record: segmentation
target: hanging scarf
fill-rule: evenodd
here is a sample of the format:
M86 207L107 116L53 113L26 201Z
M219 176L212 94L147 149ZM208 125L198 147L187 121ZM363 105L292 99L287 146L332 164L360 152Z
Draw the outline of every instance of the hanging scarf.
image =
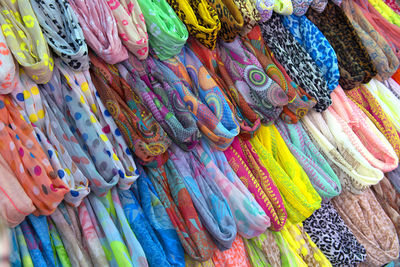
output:
M275 1L278 1L276 0L252 0L255 1L256 7L260 15L260 22L262 22L266 21L270 19L274 10Z
M356 31L342 9L330 1L322 14L312 10L308 11L307 16L319 29L324 34L326 38L332 46L336 53L340 72L340 78L339 82L343 89L349 90L354 88L362 83L368 83L377 73L375 68L368 53Z
M212 256L215 248L213 243L210 238L206 233L203 225L198 216L187 188L184 183L183 178L178 172L171 160L168 160L164 166L157 168L147 168L148 173L164 207L166 210L172 222L182 244L187 254L193 259L203 261L210 259Z
M71 263L68 254L60 236L54 224L50 218L51 217L47 217L47 221L52 242L58 257L57 256L57 260L59 260L60 265L65 266L71 266Z
M114 19L110 8L105 1L71 0L69 2L75 14L78 19L84 35L85 41L90 48L105 61L109 64L115 64L124 60L128 57L127 49L122 44L119 38L117 25Z
M236 86L252 109L261 114L261 122L268 124L272 123L278 117L282 110L282 107L288 103L288 98L286 95L284 90L272 79L265 73L263 67L254 55L247 51L240 39L238 38L233 42L229 43L221 42L218 50L222 60L227 67L227 69Z
M367 254L367 260L363 263L373 266L379 266L398 258L399 254L399 242L394 225L379 204L377 200L374 196L371 190L367 189L362 195L353 195L352 193L345 191L339 196L333 199L332 203L340 216L353 233L359 242L365 247Z
M329 42L314 24L304 16L299 17L292 15L290 16L280 17L283 24L291 33L299 44L303 46L303 47L312 58L324 77L330 90L334 90L338 86L340 77L339 69L336 54Z
M178 56L163 62L167 65L162 67L160 62L159 69L170 69L168 74L167 70L163 71L166 77L176 80L176 75L181 81L181 85L177 88L180 95L190 109L197 121L198 127L203 133L212 143L217 148L224 151L230 144L234 137L238 135L240 130L239 125L231 109L221 90L201 62L191 50L186 46Z
M305 90L309 94L317 100L317 104L315 106L316 110L321 111L326 109L331 104L331 100L329 96L329 91L326 82L323 78L321 73L311 57L305 50L283 26L278 15L274 14L270 20L260 25L262 34L265 42L272 51L279 62L284 66L291 78Z
M18 242L19 250L21 257L23 266L34 266L31 256L30 256L26 241L24 237L23 233L21 229L21 225L18 225L15 229L17 241Z
M243 36L247 35L250 30L256 25L261 18L259 13L254 2L254 0L233 0L236 5L240 11L242 15L244 23L243 24L243 28L241 32L242 37Z
M400 15L398 14L393 10L383 1L372 0L368 0L371 5L389 22L399 27L400 27Z
M18 65L15 65L14 59L7 45L6 40L2 31L0 31L0 94L7 94L12 92L16 88L19 83L18 76Z
M233 41L235 38L241 31L244 24L242 15L240 12L239 8L235 5L234 0L208 0L209 3L215 10L221 23L221 30L219 31L219 35L224 41L229 42Z
M216 44L218 32L220 31L221 27L221 23L216 10L205 0L194 0L190 1L186 0L167 0L167 1L173 9L182 22L186 24L187 29L191 36L195 37L196 39L208 48L213 50Z
M286 144L299 163L307 174L312 184L315 189L323 199L329 199L340 194L341 190L341 185L337 176L317 148L312 142L300 123L296 124L287 124L280 120L275 125Z
M311 8L315 10L316 12L321 13L325 10L326 6L327 6L328 0L313 0L311 4ZM334 0L333 2L336 4ZM337 5L340 6L340 4Z
M99 0L102 1L106 1L111 10L117 25L119 36L122 42L129 51L135 55L140 59L145 59L148 55L148 37L144 15L142 13L141 8L136 0Z
M389 78L389 79L384 81L385 86L396 96L396 98L400 99L400 86L397 81L396 82L393 78Z
M271 230L276 231L280 231L283 227L286 221L287 215L285 206L280 193L275 183L272 179L270 174L262 163L256 152L249 142L236 138L230 147L224 153L229 163L234 171L248 189L253 195L255 199L269 217L271 225Z
M301 222L312 214L312 212L320 207L321 199L313 187L307 175L296 159L291 153L275 126L272 125L267 127L262 126L257 136L250 141L255 151L260 157L262 163L269 171L273 180L276 184L284 200L284 205L288 215L288 219L295 223Z
M107 65L94 55L91 54L92 69L91 73L93 82L99 94L102 101L107 109L105 115L113 117L130 150L134 152L143 162L148 163L155 159L160 161L157 163L160 164L166 159L161 157L154 158L165 153L171 141L170 140L160 126L156 123L151 115L140 102L138 97L132 90L126 81L120 77L116 68L110 65Z
M328 110L323 113L311 112L302 120L303 125L313 140L315 145L318 145L329 164L334 170L341 182L342 188L346 189L358 194L365 190L368 186L376 184L383 178L383 173L379 170L371 166L368 162L356 149L343 131L342 127L333 114Z
M218 250L216 250L212 258L213 262L215 266L220 266L233 267L238 266L247 267L251 267L250 263L247 256L244 243L242 237L238 236L236 236L231 248L222 252Z
M275 12L282 15L287 15L287 16L292 14L293 12L293 5L291 0L275 0L274 11Z
M236 226L231 210L226 199L216 183L208 173L204 165L200 160L199 155L189 152L184 152L176 146L171 146L169 152L170 158L176 168L178 173L182 178L189 193L201 221L213 240L218 249L222 251L230 249L237 233Z
M200 261L192 259L188 254L185 254L185 267L215 267L215 265L212 260L211 257L209 260L205 261Z
M395 12L399 15L400 15L400 8L398 4L395 0L384 0L384 1L386 4L387 5Z
M134 56L130 56L128 60L118 66L121 75L127 82L132 81L134 85L132 88L136 94L140 97L141 101L152 113L154 117L171 139L176 144L186 151L192 149L198 142L200 135L199 129L197 127L196 122L175 88L171 80L165 79L164 75L157 66L152 58L148 57L147 61L143 64L134 58Z
M88 50L82 31L75 13L67 0L62 0L54 2L50 1L35 0L31 0L32 8L36 14L37 18L47 42L52 48L55 53L70 67L75 71L88 70L89 66Z
M6 247L9 246L10 250L9 255L5 255L3 254L2 257L4 258L8 258L9 262L7 263L13 266L18 266L18 267L22 266L22 262L20 252L18 241L17 239L16 228L12 228L8 229L9 234L8 239L6 234L5 233L7 228L5 227L5 223L2 223L2 229L0 230L1 234L0 233L2 247ZM1 252L5 253L5 251ZM3 242L8 242L8 244L7 243Z
M27 221L23 221L20 226L25 240L26 240L27 248L31 257L33 264L32 266L51 266L51 264L48 265L45 259L45 255L41 254L45 251L42 251L43 247L39 247L39 240L35 239L34 233L35 234L36 234L29 223Z
M246 139L251 138L258 129L260 125L260 120L259 116L248 104L242 94L238 91L227 70L216 50L210 50L203 46L196 40L191 38L188 42L188 47L195 53L198 58L207 69L207 70L224 94L228 104L232 104L231 110L233 111L240 126L240 136Z
M292 0L293 8L293 15L300 16L304 16L307 11L313 0Z
M355 29L363 44L367 50L379 76L382 80L386 80L392 76L399 66L399 61L387 42L373 27L364 16L361 10L354 2L348 1L343 1L342 8Z
M50 79L52 74L54 63L50 53L49 49L41 31L38 21L33 10L28 0L15 1L5 0L1 0L0 19L0 23L9 48L18 62L24 69L28 75L38 84L47 83Z
M354 266L366 260L366 249L361 245L330 202L323 202L320 209L316 210L311 216L304 221L303 226L305 230L312 240L329 260L333 266L337 267L344 266Z
M246 239L244 240L246 247L247 253L252 266L257 267L262 267L267 265L273 267L278 267L282 266L281 257L279 247L276 241L272 232L271 231L267 231L260 235L251 239Z
M281 265L284 266L291 266L295 267L306 266L305 264L299 256L284 238L282 234L282 232L272 232L273 235L276 243L278 245L281 257Z
M265 44L262 36L260 27L256 26L247 36L247 38L243 40L246 48L254 54L263 66L267 73L274 81L278 83L285 92L288 97L289 103L283 107L283 111L280 115L281 118L288 123L295 123L307 113L310 108L315 107L316 101L293 81L288 75L283 67L275 58L270 50ZM274 66L278 68L277 70Z

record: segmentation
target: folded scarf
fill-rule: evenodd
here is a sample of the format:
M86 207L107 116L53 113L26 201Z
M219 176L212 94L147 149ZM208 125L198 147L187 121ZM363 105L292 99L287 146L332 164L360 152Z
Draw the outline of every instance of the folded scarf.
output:
M189 258L191 257L187 255L189 254L185 254L185 267L215 267L215 265L212 260L211 257L209 260L203 261L193 260L195 259Z
M240 35L244 36L256 25L261 18L259 13L254 2L254 0L233 0L236 5L240 11L242 15L244 23L243 24L243 28Z
M195 260L206 261L212 257L215 246L206 232L202 222L201 222L195 209L190 195L181 175L179 174L172 161L168 160L165 165L158 168L147 168L147 172L152 181L157 193L173 224L183 247L188 255Z
M345 191L339 196L333 199L332 203L338 213L360 243L365 247L367 254L367 260L363 263L373 266L380 266L398 258L399 254L399 241L395 227L378 202L371 190L367 189L362 195L355 195L349 192Z
M304 16L307 11L313 0L292 0L293 8L293 15L300 16Z
M215 266L220 266L233 267L238 266L247 267L251 267L250 263L248 259L245 247L245 245L242 238L238 235L235 239L233 243L231 248L222 252L218 250L216 250L212 258L212 260Z
M392 0L384 0L384 1L386 4L387 5L395 12L400 15L400 8L397 2L398 1Z
M319 13L322 13L325 9L327 5L328 1L329 0L313 0L310 6L312 7L310 8L312 8ZM336 4L334 0L333 2ZM341 5L339 4L338 4L339 6Z
M234 171L243 183L253 195L255 199L264 210L270 220L271 230L276 231L280 231L286 222L287 214L282 197L270 174L262 163L256 152L249 142L236 138L228 150L224 152L229 163Z
M306 91L310 95L316 99L317 103L314 108L319 111L325 110L331 103L331 100L329 94L330 91L320 71L308 53L283 26L278 15L274 14L270 20L261 24L261 31L265 42L272 51L277 59L283 66L292 79Z
M355 29L363 44L367 50L379 76L382 80L386 80L395 73L399 66L399 61L387 42L368 21L364 15L362 11L354 2L348 1L344 1L341 7L344 11Z
M329 260L333 266L354 266L366 260L366 249L361 245L330 202L322 202L321 208L317 210L308 218L303 223L303 227L312 240Z
M227 200L236 223L238 233L245 238L251 238L257 236L265 231L269 224L269 219L261 207L256 201L253 196L232 169L229 164L223 152L214 149L209 146L208 143L203 141L200 146L195 147L196 153L201 159L208 173L214 180Z
M275 12L282 15L291 15L293 12L293 5L291 0L275 0L274 11Z
M239 134L240 129L239 125L229 104L221 90L201 62L186 45L179 56L165 61L163 66L159 65L160 69L171 69L163 71L167 79L180 80L182 84L177 88L181 97L189 108L196 119L199 128L203 133L212 143L215 147L221 150L225 150L230 144L235 136Z
M179 145L183 150L191 150L198 142L200 133L195 120L188 109L174 86L173 82L165 78L163 73L157 66L150 56L143 65L140 61L136 60L134 56L130 56L129 59L118 66L121 75L127 82L132 81L134 85L132 88L136 94L140 97L141 101L153 115L154 117L175 144Z
M195 207L198 213L199 218L210 235L218 249L222 251L230 249L237 233L236 224L231 210L225 197L212 177L207 171L204 165L200 160L199 155L189 152L184 152L176 146L171 146L169 152L170 158L177 170L177 174L181 176L189 193Z
M22 266L22 262L20 252L18 241L17 239L16 228L12 228L8 229L8 231L9 235L7 237L7 231L5 225L6 224L2 222L1 231L1 235L0 233L1 238L2 246L10 248L9 253L9 255L1 254L4 255L4 258L8 258L8 262L6 262L12 266L20 267ZM5 251L3 251L3 253L8 253Z
M210 49L214 49L216 44L218 33L221 28L221 23L217 12L212 5L205 0L194 0L190 1L186 0L167 0L167 1L173 9L182 22L186 24L187 29L190 35L194 37L205 46Z
M270 19L274 10L275 0L255 0L256 7L260 15L260 21L262 22L266 21Z
M304 126L316 146L317 144L330 165L334 170L341 182L342 188L346 189L358 194L365 190L368 186L376 184L383 178L383 173L379 170L371 166L368 162L357 150L343 131L344 131L341 125L332 113L328 110L323 113L311 112L302 120Z
M145 59L148 55L148 36L147 32L145 19L137 0L107 0L107 3L111 10L117 25L119 36L122 42L126 48L140 59Z
M397 81L394 80L394 75L390 78L384 81L383 82L388 89L396 96L396 98L400 99L400 86Z
M127 59L128 55L126 47L122 45L121 41L118 35L118 30L117 25L113 17L112 12L106 1L102 0L98 1L82 0L71 0L69 2L75 14L78 19L84 35L85 41L90 48L105 61L110 64L115 64L124 60Z
M102 101L107 108L105 115L110 116L114 119L129 148L141 160L146 163L152 162L154 160L159 160L158 164L162 164L166 160L162 156L166 151L171 141L163 130L154 119L150 113L140 102L138 97L132 90L129 85L123 78L119 76L117 69L111 65L107 65L94 55L92 53L90 56L92 64L91 73L93 82L99 94Z
M281 19L283 24L291 33L299 44L303 46L307 52L312 58L323 75L330 90L334 90L339 84L340 75L336 53L328 41L316 26L305 16L297 17L299 16L290 15L292 16L282 16Z
M323 13L319 13L310 9L307 14L308 19L316 25L332 46L336 53L340 72L340 78L339 82L343 89L349 90L354 88L362 83L368 83L377 73L375 68L368 53L356 31L342 9L331 2L329 2Z
M34 266L33 262L28 250L27 243L24 237L23 233L21 229L21 225L18 225L15 229L16 237L18 244L19 249L19 253L20 253L23 266Z
M225 65L222 61L216 50L211 50L202 45L196 40L191 38L188 42L188 46L197 56L222 91L225 95L228 105L232 105L231 109L234 113L237 120L240 126L240 136L247 139L251 138L258 129L260 125L260 119L258 114L250 107L241 93L237 89L227 70Z
M53 50L68 66L74 70L89 70L89 63L88 50L81 27L78 22L78 19L74 11L67 0L61 0L54 3L53 1L31 0L31 4L47 42L51 46Z
M263 66L270 78L277 82L284 91L288 97L288 104L283 107L283 111L280 115L281 118L288 123L295 123L307 113L309 109L315 106L316 102L315 99L308 94L293 81L286 72L282 65L277 61L270 50L265 44L262 36L260 27L256 26L247 36L247 38L243 40L246 48L254 54Z
M47 44L42 33L36 16L28 0L15 1L5 0L1 0L0 17L0 23L9 48L18 62L32 79L39 84L47 83L50 79L52 74L54 63Z
M59 265L66 266L71 266L71 262L65 247L62 241L61 237L56 228L50 217L47 217L47 223L48 223L51 240L53 242L54 250L56 251L57 255L57 260L59 261Z
M278 267L282 266L281 257L281 253L277 243L272 232L271 231L267 231L260 235L251 239L245 239L244 241L248 255L251 266L258 267L268 266L274 267Z
M268 124L272 123L278 117L282 110L282 107L288 103L288 98L286 95L284 90L272 79L266 74L263 67L254 55L249 52L244 46L241 40L238 38L231 43L221 42L219 48L219 54L236 86L252 109L261 114L261 122Z
M51 266L51 262L47 263L46 261L47 259L44 254L43 247L39 247L39 240L36 239L37 235L31 225L30 225L26 220L22 222L20 226L25 240L26 241L27 249L30 255L33 265L31 266ZM53 266L55 265L54 263Z
M399 27L400 27L400 15L398 14L387 5L384 1L380 0L381 1L373 0L368 0L371 5L389 22Z
M387 142L381 141L386 138L375 127L366 115L351 101L347 97L343 90L339 87L331 94L333 105L329 108L331 112L337 120L353 145L360 153L372 166L384 172L388 172L393 170L398 167L399 160L392 146Z
M329 199L340 194L341 190L341 185L337 176L328 163L319 151L317 147L313 144L308 135L303 128L300 123L296 124L287 124L280 120L275 124L279 132L289 149L307 174L314 188L323 199Z
M288 219L293 223L298 223L309 217L314 211L320 207L321 198L313 187L306 173L296 159L291 153L277 129L274 125L266 127L262 126L257 136L250 141L253 146L255 151L260 157L261 161L269 171L273 180L276 184L281 194L284 201L284 205L288 215Z
M209 4L214 8L218 15L218 17L221 23L221 28L218 34L224 41L229 42L234 40L236 36L240 33L244 24L242 15L238 7L235 5L234 0L208 0Z
M9 49L4 35L2 31L0 31L0 63L1 61L0 68L0 94L7 94L12 92L16 88L19 83L18 76L18 65L15 64L13 57Z

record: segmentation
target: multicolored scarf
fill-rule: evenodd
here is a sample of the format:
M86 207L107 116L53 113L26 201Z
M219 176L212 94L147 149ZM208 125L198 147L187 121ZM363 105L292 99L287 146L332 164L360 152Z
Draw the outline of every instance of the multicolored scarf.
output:
M215 266L224 266L231 267L238 266L247 267L251 267L250 262L249 262L242 237L238 236L236 236L236 238L233 243L231 248L222 252L218 250L216 250L214 254L212 259Z
M307 11L313 0L292 0L293 8L293 15L300 16L304 16Z
M15 64L13 57L7 45L6 40L2 31L0 31L0 63L1 61L0 68L0 94L6 94L10 93L15 89L19 83L18 75L19 77L18 65Z
M271 231L267 231L260 235L251 239L245 239L244 241L249 260L251 262L251 266L258 267L269 266L274 267L278 267L282 266L281 255L278 244L277 243L272 232Z
M292 14L293 12L293 5L291 0L275 0L274 11L275 12L282 15L286 15L288 16Z
M260 15L260 21L262 22L266 21L270 19L274 10L275 0L255 0L256 7Z
M256 25L261 18L259 13L254 2L254 0L233 0L236 5L239 9L242 15L244 23L243 24L243 28L241 32L242 37L243 36L247 35L250 30Z

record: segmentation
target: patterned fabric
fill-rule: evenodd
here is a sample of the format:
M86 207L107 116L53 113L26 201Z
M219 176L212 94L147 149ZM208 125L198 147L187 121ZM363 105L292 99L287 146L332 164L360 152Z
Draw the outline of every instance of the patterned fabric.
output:
M18 65L15 64L13 57L9 49L4 35L2 31L0 31L0 63L1 61L0 68L0 94L7 94L12 92L16 88L19 83L18 74L19 74L18 69Z
M291 15L293 12L293 8L292 1L290 0L275 0L274 11L275 12L282 15Z
M329 42L314 24L304 16L299 17L292 15L290 16L282 16L281 19L283 24L291 33L299 44L303 46L303 47L312 58L323 75L330 90L334 90L338 86L340 77L339 69L336 54Z
M384 1L369 0L370 4L389 22L399 27L400 27L400 15L398 14L387 5L386 5Z
M292 0L293 8L293 14L297 16L304 16L307 11L313 0Z
M274 10L275 0L255 0L256 7L260 14L260 21L262 22L266 21L270 19Z
M242 37L243 36L247 35L250 30L256 25L261 18L256 6L254 2L254 0L233 0L236 5L239 9L242 15L244 21L243 28L241 32Z
M266 231L266 232L261 234L261 235L248 240L244 240L245 242L247 252L252 266L257 267L269 266L274 267L278 267L282 266L280 251L277 243L275 240L274 236L271 231Z
M212 258L213 263L217 267L225 267L223 266L232 267L238 266L247 267L251 267L249 260L248 260L246 252L244 243L242 237L238 236L236 236L231 248L222 252L218 250L216 250Z
M326 82L323 78L322 74L308 53L283 26L278 15L274 14L270 20L264 23L260 24L263 37L265 42L272 51L277 59L283 66L292 79L299 85L310 95L316 99L317 103L314 108L319 111L325 110L331 103L329 92Z
M385 3L394 11L398 14L400 15L400 8L398 4L395 0L384 0Z
M328 0L313 0L311 4L311 8L313 8L316 12L321 13L325 10L326 6L327 6ZM339 6L341 5L339 4L338 4ZM335 2L334 0L333 2Z
M115 64L124 60L127 59L128 55L126 47L122 45L121 41L118 35L118 30L117 25L113 17L112 12L106 1L102 0L98 1L78 0L71 0L69 2L82 28L85 39L85 41L90 48L105 61L109 64Z
M311 216L304 221L303 226L305 230L312 240L329 260L333 266L354 266L366 260L366 249L361 245L330 202L323 202L320 209L316 210Z
M317 26L332 46L336 53L339 66L340 76L339 82L343 89L348 90L352 89L361 84L369 82L377 73L375 68L368 53L356 31L342 9L330 1L324 11L325 12L319 13L311 9L310 9L307 14L308 19Z
M26 240L25 239L20 225L15 228L16 236L20 252L21 256L21 259L23 266L27 266L32 267L34 266L32 259L32 257L30 256Z
M82 30L78 22L78 19L67 0L60 0L55 2L46 0L31 0L32 8L36 14L38 20L48 44L52 47L54 52L71 68L74 70L88 70L89 66L88 49L83 34Z
M332 200L332 203L340 216L361 244L365 247L367 254L367 258L364 264L375 266L379 266L398 258L399 254L399 241L395 227L378 202L371 190L367 189L362 195L353 195L352 193L345 191L340 195Z
M161 127L157 123L151 115L140 102L139 98L132 90L127 82L119 76L118 70L111 65L107 65L94 55L92 53L90 56L92 64L91 72L93 81L103 103L107 109L106 115L110 115L115 121L128 146L144 163L148 163L158 159L158 164L162 164L166 160L162 156L166 151L171 141Z
M47 83L50 79L52 74L54 63L45 39L41 31L40 26L33 10L28 0L15 1L7 0L1 0L0 17L0 23L9 48L18 62L23 68L29 77L39 84Z

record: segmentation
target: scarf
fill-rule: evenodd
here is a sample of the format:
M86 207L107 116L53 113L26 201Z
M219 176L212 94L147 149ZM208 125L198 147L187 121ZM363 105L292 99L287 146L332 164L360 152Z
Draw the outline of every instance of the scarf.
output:
M341 185L337 176L317 148L312 142L300 123L296 124L287 124L280 120L275 124L279 132L289 149L307 174L314 188L323 199L329 199L340 194L341 190Z
M306 173L296 159L291 153L277 129L274 125L266 127L262 126L257 136L250 141L256 152L260 157L262 163L269 171L273 180L276 184L283 198L286 211L287 209L288 219L293 223L298 223L309 217L314 211L320 207L321 199L313 187Z
M400 27L400 15L398 14L393 10L383 1L370 0L369 2L387 21L395 25Z
M396 96L396 98L400 99L400 86L397 81L396 81L392 78L394 77L393 75L391 79L390 77L389 79L384 81L385 86Z
M4 35L7 41L8 46L16 59L30 77L38 84L47 83L50 79L52 74L54 63L50 53L49 49L41 31L39 24L31 5L28 0L17 1L1 0L0 21Z
M395 12L400 15L400 8L398 4L395 0L384 0L384 1L386 4L387 5Z
M2 257L7 259L8 261L6 263L12 266L22 266L22 262L16 233L16 228L11 228L7 230L7 229L3 220L2 223L1 238L2 246L7 247L7 246L10 248L9 251L4 251L2 253ZM6 234L8 231L9 235L7 236ZM7 253L8 252L8 255L4 255Z
M269 77L279 84L280 86L285 92L288 98L288 104L283 107L283 111L280 115L281 118L288 123L295 123L309 111L316 103L315 99L308 94L293 81L291 79L288 75L285 70L274 57L271 51L265 44L262 36L260 27L256 25L243 41L247 49L255 55L262 65Z
M291 248L289 244L284 238L282 234L282 232L270 232L272 233L276 243L278 245L280 253L281 265L282 266L292 266L297 267L302 266L306 266L297 253Z
M281 257L279 247L276 241L272 232L271 231L267 231L260 235L251 239L245 239L244 241L248 255L250 261L252 266L257 267L262 267L267 265L273 267L278 267L282 266Z
M270 20L260 25L262 34L265 42L272 51L277 59L283 66L292 79L299 85L310 95L316 99L317 103L314 108L319 111L325 110L331 103L331 100L329 94L330 90L328 88L325 80L323 79L322 74L308 53L283 26L278 15L274 14Z
M312 6L310 7L316 11L316 12L321 13L325 10L326 6L327 6L328 0L313 0L310 6ZM333 2L336 4L334 0ZM340 4L337 5L340 6Z
M36 14L37 18L47 42L52 48L55 53L71 68L76 71L89 69L88 49L83 34L83 32L78 22L78 19L67 0L58 1L54 3L51 1L31 0L32 8Z
M269 219L263 210L230 166L223 152L214 149L209 146L208 143L203 141L200 146L195 147L196 153L201 159L208 173L214 180L227 200L236 223L238 234L245 238L251 238L257 236L265 231L269 224Z
M30 256L26 241L24 237L23 233L21 229L21 225L18 225L15 229L16 236L17 242L19 248L19 252L21 256L21 258L23 265L32 266L34 266L33 263L31 256Z
M185 267L215 267L215 265L212 260L211 257L209 260L205 261L198 261L191 258L190 257L188 254L185 254Z
M145 59L148 55L148 37L144 15L142 13L141 8L136 0L106 0L111 10L117 25L119 36L122 42L128 50L140 59ZM99 0L104 2L105 0Z
M333 199L332 203L338 213L357 239L364 247L367 253L367 260L363 263L374 266L379 266L398 258L399 254L399 240L397 236L395 227L378 202L371 190L367 189L362 195L353 195L352 193L345 191L339 196Z
M361 10L354 2L348 1L343 1L342 8L355 29L363 44L367 50L379 76L382 80L386 80L392 76L399 66L399 61L387 42L373 27L368 21Z
M0 94L7 94L12 92L16 88L19 83L18 76L19 72L18 71L18 66L16 66L14 60L10 51L7 45L6 40L2 31L0 31L0 63L1 61L0 68Z
M332 46L336 53L340 72L340 78L339 82L343 89L348 90L352 89L361 84L369 82L377 73L375 68L368 53L356 31L342 9L330 1L322 14L312 10L308 10L307 17L309 20L317 26Z
M262 123L271 124L279 115L282 111L282 107L288 103L288 98L280 86L266 74L262 66L255 56L248 51L247 50L239 38L230 43L221 42L218 50L222 60L227 67L228 72L234 81L236 86L252 109L260 114Z
M256 152L249 142L236 138L228 150L227 149L224 153L231 167L242 182L253 195L255 199L264 210L270 220L271 230L276 231L280 231L283 227L286 221L287 215L285 206L280 193L275 183L272 179L270 174L262 163Z
M190 39L188 43L189 48L193 51L205 67L220 88L222 89L228 104L232 104L231 111L232 109L240 126L240 131L239 135L244 138L247 139L251 138L258 129L260 125L260 119L258 114L249 106L241 92L239 92L229 74L225 65L216 50L209 50L194 39Z
M138 0L138 2L145 18L149 36L149 44L152 48L155 55L161 60L165 60L178 54L179 54L188 37L188 31L183 23L171 7L166 0L155 1L153 0ZM154 12L155 9L158 12Z
M51 217L47 217L47 222L49 226L49 230L52 242L58 257L57 260L59 261L59 265L66 266L71 266L71 262L69 256L65 247L63 243L60 235L58 232L56 227L50 218Z
M92 64L91 72L93 83L99 94L102 101L106 107L105 115L114 119L130 150L134 152L138 158L145 163L149 163L154 160L158 160L158 165L165 161L166 154L162 156L166 151L171 141L166 135L162 128L156 122L151 115L140 102L139 98L132 90L128 83L123 78L119 76L117 69L111 65L107 65L94 55L92 53L90 56Z
M234 0L208 0L209 3L215 10L221 23L221 28L218 34L224 41L229 42L233 41L235 38L241 31L244 25L243 18L239 8L235 5Z
M235 136L239 134L240 128L232 110L221 90L198 58L188 47L185 47L177 57L164 61L165 65L163 69L170 69L169 72L163 71L166 77L176 80L177 76L181 81L181 85L177 88L180 95L190 109L197 121L198 127L203 133L212 143L215 147L221 150L225 150L230 144Z
M174 10L177 15L184 24L185 22L189 34L195 38L201 43L208 48L213 50L216 44L218 33L221 28L221 22L218 16L217 12L210 3L205 0L195 0L191 1L185 0L166 0Z
M339 179L343 188L358 194L365 190L368 186L376 184L383 178L383 173L379 170L371 166L368 162L358 151L353 145L345 133L340 123L334 115L328 110L322 114L315 112L310 112L302 121L305 128L314 142L314 144L318 144L319 147L328 161L329 165L333 168Z
M328 41L314 24L304 16L299 17L292 15L290 16L280 17L283 24L291 33L299 44L304 48L314 61L317 66L322 73L327 83L329 90L334 90L339 84L340 75L336 53Z
M118 35L118 30L117 25L113 17L112 12L106 1L71 0L69 2L75 14L78 19L84 35L85 41L90 48L105 61L109 64L115 64L124 60L127 59L128 55L126 47L122 45L121 41Z
M233 0L236 5L240 11L242 15L244 23L243 24L243 28L240 35L244 36L248 34L248 33L258 22L261 19L260 14L257 9L256 5L253 0Z
M251 267L250 263L247 256L244 242L243 241L242 237L238 236L236 236L231 248L222 252L218 250L216 250L212 258L213 262L215 266L221 266L234 267L236 266Z
M142 208L145 215L157 236L171 266L179 266L184 267L185 263L184 250L173 224L169 217L167 211L163 206L152 183L142 168L139 168L140 176L136 184L138 188L133 192L136 192Z
M255 0L256 7L260 15L260 22L262 22L266 21L270 19L274 10L275 0Z
M168 160L165 165L158 168L147 168L147 173L151 179L157 193L172 222L181 242L187 254L192 258L196 260L205 261L212 257L215 246L206 232L202 222L201 222L195 209L187 187L185 185L183 178L178 172L171 160Z
M134 56L130 56L129 60L118 66L121 75L126 81L132 80L134 83L133 89L140 98L142 103L151 111L154 117L175 144L179 145L183 149L187 151L193 148L198 142L200 135L199 129L197 127L195 120L188 109L175 88L173 82L165 78L163 74L150 56L144 64L134 58Z
M292 14L293 12L293 5L291 0L275 0L274 11L275 12L282 15L286 15L288 16Z
M330 202L323 202L320 209L316 210L311 216L304 221L303 226L305 230L312 240L329 260L333 266L354 266L366 260L366 249L357 240L349 228Z
M43 256L44 251L42 251L44 247L39 247L39 245L40 241L34 238L38 236L37 234L32 227L27 221L23 221L20 226L25 240L26 240L27 248L31 257L32 263L33 261L33 266L55 266L54 259L53 260L53 265L50 261L49 264L45 261L49 259L44 255ZM40 233L43 234L45 233Z
M297 16L304 16L307 11L313 0L292 0L293 8L293 14Z

